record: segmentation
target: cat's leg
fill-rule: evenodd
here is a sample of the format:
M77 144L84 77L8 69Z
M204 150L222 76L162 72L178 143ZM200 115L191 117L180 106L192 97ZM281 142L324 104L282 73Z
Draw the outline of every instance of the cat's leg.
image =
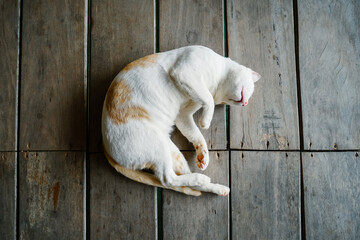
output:
M189 174L191 171L190 169L187 161L183 155L174 143L170 140L169 142L171 154L172 156L173 169L177 175Z
M204 192L210 192L221 196L225 196L229 194L230 190L230 188L224 185L212 183L208 183L200 186L193 186L190 188Z
M155 174L160 180L162 184L168 187L185 186L201 186L207 184L211 182L211 179L207 176L203 174L197 173L190 173L181 175L177 175L174 170L172 166L172 162L171 164L166 164L170 162L166 162L162 167L156 169Z
M205 139L199 129L196 125L193 118L193 114L200 108L200 105L193 102L194 101L190 101L183 106L181 110L175 121L175 123L180 132L193 144L197 154L197 165L201 170L205 170L207 168L209 161L209 153Z
M163 185L168 187L185 186L201 186L211 182L211 179L207 176L203 174L197 173L191 173L191 172L181 175L177 175L174 169L170 144L171 139L167 136L162 136L158 139L162 145L154 147L157 149L156 154L156 158L154 159L155 155L152 156L153 160L150 161L157 167L154 170L155 175L156 175Z
M210 125L214 112L215 105L213 97L206 85L202 74L198 73L200 70L194 72L194 67L188 64L187 61L178 61L169 71L169 75L181 92L200 105L203 109L202 115L200 119L200 127L204 129L208 129Z
M172 156L173 168L176 174L178 175L182 175L191 173L189 166L187 161L183 155L174 143L170 140L170 148ZM190 188L192 189L201 191L205 192L209 192L222 196L227 196L230 190L229 187L223 185L212 183L208 183L200 186L191 186Z

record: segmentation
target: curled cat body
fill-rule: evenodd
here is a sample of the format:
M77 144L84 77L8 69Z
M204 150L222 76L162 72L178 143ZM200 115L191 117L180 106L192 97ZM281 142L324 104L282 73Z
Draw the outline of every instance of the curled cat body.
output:
M200 173L192 173L186 160L180 151L170 138L174 125L178 128L183 135L193 144L197 154L197 166L204 171L209 163L209 153L206 142L193 118L193 114L201 108L203 109L199 124L201 128L207 129L210 125L216 104L227 104L235 106L246 106L254 90L254 83L262 77L252 70L218 54L208 48L201 46L189 46L165 52L153 54L139 59L127 65L115 78L108 89L103 106L102 119L102 133L105 155L112 166L119 172L132 180L151 185L175 190L189 195L200 196L202 191L209 192L224 196L228 194L230 190L227 186L213 183L209 177ZM140 171L144 169L150 169L153 173Z

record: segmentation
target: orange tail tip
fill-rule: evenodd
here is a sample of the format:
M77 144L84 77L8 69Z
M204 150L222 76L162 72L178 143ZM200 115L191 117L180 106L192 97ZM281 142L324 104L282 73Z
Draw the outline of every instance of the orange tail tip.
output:
M130 179L138 182L153 186L158 187L169 189L183 193L189 195L195 196L199 196L201 195L201 191L195 190L189 187L169 187L162 185L162 183L152 174L136 170L133 170L125 168L121 166L105 151L104 150L105 155L107 158L111 166L115 168L117 172L121 173L121 174Z

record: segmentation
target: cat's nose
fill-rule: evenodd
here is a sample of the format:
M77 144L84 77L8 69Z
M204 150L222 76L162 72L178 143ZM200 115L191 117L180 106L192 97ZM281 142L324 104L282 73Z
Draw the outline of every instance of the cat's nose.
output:
M246 106L248 103L246 100L242 105L242 106Z

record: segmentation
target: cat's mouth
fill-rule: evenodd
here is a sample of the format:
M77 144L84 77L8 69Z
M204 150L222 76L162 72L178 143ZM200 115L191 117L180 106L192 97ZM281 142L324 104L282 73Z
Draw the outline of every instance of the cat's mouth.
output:
M249 103L247 102L243 102L243 91L241 91L241 96L240 100L230 99L232 101L236 103L237 104L242 104L242 106L245 106Z
M240 103L242 103L242 99L238 100L230 99L232 101L239 104Z
M249 103L247 102L243 102L243 99L238 100L230 99L230 100L236 104L242 104L242 106L245 106Z

